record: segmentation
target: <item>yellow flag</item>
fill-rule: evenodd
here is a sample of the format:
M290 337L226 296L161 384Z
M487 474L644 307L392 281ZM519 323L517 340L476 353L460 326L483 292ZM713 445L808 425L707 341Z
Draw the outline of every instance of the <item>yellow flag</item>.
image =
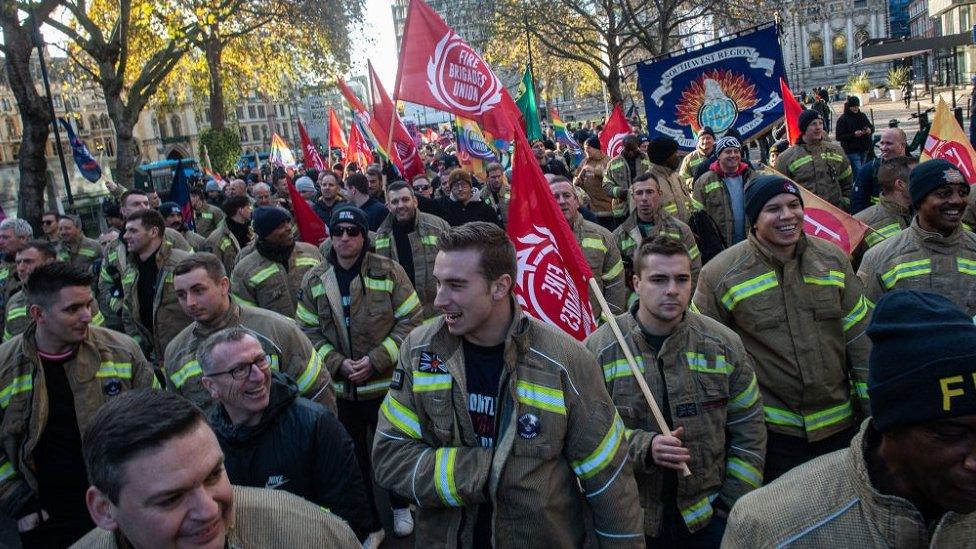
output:
M958 168L970 185L976 183L976 151L944 100L940 98L929 133L923 146L923 150L920 158L922 162L934 158L947 160Z

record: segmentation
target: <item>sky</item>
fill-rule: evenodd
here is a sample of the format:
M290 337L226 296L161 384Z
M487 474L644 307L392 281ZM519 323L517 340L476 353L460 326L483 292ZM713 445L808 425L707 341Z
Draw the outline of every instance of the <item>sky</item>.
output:
M352 64L352 74L367 74L366 62L367 58L372 61L374 68L388 93L392 94L396 76L398 53L396 47L396 43L391 6L391 0L366 0L364 16L365 32L353 33L351 37L353 46L351 54Z

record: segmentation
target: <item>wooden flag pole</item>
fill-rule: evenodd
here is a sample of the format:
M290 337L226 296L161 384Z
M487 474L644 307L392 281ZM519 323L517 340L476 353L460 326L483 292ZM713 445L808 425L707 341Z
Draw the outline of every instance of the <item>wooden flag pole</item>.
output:
M619 327L613 314L609 313L610 309L595 279L590 277L589 284L601 307L603 317L610 326L625 356L632 373L638 384L644 397L650 408L660 433L667 436L672 436L672 432L668 426L658 405L649 388ZM692 475L688 466L684 462L681 473L684 478Z

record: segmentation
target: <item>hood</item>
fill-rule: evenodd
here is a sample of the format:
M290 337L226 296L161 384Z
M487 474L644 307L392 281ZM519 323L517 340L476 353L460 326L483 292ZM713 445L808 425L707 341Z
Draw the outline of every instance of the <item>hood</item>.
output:
M718 160L709 165L709 170L717 174L721 178L725 177L740 176L748 169L748 163L740 162L738 167L735 172L730 174L726 174L722 172Z
M274 371L272 375L269 403L257 426L234 426L222 405L214 406L211 412L210 423L215 432L230 445L246 445L263 434L277 422L278 418L288 406L292 404L299 395L297 384L290 378L284 374Z

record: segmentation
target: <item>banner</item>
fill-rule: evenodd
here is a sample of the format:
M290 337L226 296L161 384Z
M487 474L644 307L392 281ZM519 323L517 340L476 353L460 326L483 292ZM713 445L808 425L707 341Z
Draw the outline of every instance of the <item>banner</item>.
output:
M480 127L474 121L460 117L456 117L457 133L457 155L462 168L472 174L481 181L486 181L486 164L498 160L490 140L483 133Z
M785 75L777 27L771 25L703 48L680 52L637 64L639 86L644 96L647 121L656 125L648 128L650 134L662 134L676 139L682 151L695 150L695 136L703 126L710 126L718 136L735 127L745 141L760 134L779 122L784 115L783 101L779 87L779 79Z
M621 105L618 103L614 107L609 118L606 122L603 130L599 135L602 152L610 158L617 156L623 148L623 139L632 132L632 129L624 116Z
M508 113L519 111L505 88L481 56L447 25L440 16L422 0L410 0L399 55L399 69L394 98L434 108L476 121L480 127L497 138L511 141L514 131L521 131Z
M304 198L303 198L289 177L287 181L289 195L296 222L300 237L303 242L317 246L329 236L327 227Z
M423 164L413 139L404 125L389 96L379 80L370 61L368 63L371 85L371 98L373 106L373 117L381 127L390 130L392 120L392 147L396 149L396 156L400 159L402 167L401 174L405 180L410 181L415 175L419 175L425 172ZM384 142L383 147L388 145Z
M945 101L940 98L931 127L927 136L920 158L921 163L934 158L947 160L958 168L970 185L976 184L976 153L967 136L959 125Z
M527 67L519 84L515 101L525 121L525 129L527 138L530 142L537 139L542 139L543 135L539 120L539 116L536 101L536 95L532 73L528 67Z
M65 130L72 150L72 156L82 176L90 182L97 182L101 177L102 171L98 163L90 153L89 149L75 134L70 124L62 118L58 118L58 120Z
M294 167L296 163L294 155L282 137L275 132L272 136L271 149L268 160L271 165L286 168Z
M337 79L340 90L353 112L353 118L354 124L358 129L361 137L376 154L387 161L392 162L399 172L403 173L402 163L394 148L392 152L386 150L388 140L389 128L381 126L351 89L341 79ZM349 137L350 142L349 147L353 147L351 131ZM365 170L365 165L360 167Z
M326 170L326 165L314 144L309 137L300 119L297 122L303 154L303 164L308 169L315 169L321 171Z

